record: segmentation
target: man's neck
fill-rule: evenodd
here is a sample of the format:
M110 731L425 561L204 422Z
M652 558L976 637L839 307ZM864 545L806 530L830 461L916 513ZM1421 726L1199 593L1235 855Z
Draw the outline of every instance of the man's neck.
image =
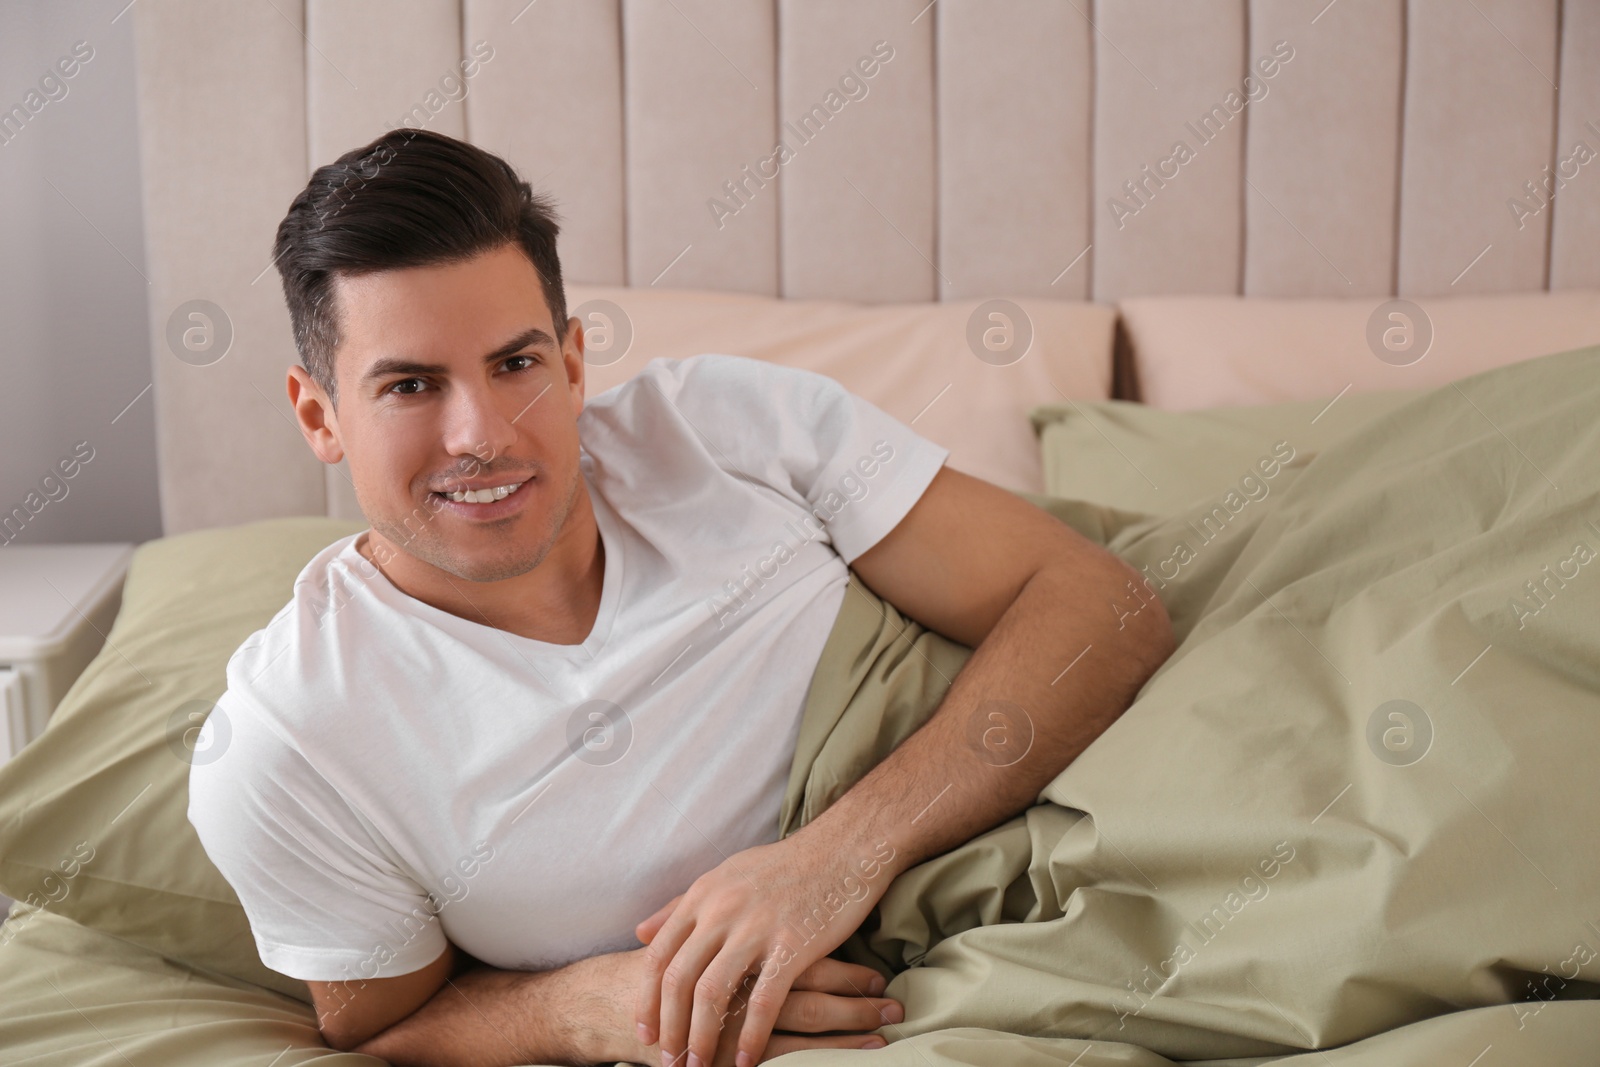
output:
M436 608L462 618L550 644L573 645L583 644L594 629L604 588L606 553L588 493L580 488L568 523L540 564L524 574L498 581L474 582L445 571L385 542L381 563L371 541L377 532L370 529L358 536L355 547L401 591Z

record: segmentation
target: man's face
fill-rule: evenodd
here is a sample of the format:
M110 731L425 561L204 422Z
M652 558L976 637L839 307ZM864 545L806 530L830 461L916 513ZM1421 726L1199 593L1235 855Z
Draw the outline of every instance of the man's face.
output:
M329 433L312 444L325 461L346 456L358 501L373 530L392 547L459 578L482 583L514 577L537 567L563 532L577 500L581 482L576 421L584 403L581 325L571 319L564 345L556 346L554 326L537 272L518 245L510 244L457 264L394 270L334 280L341 341L334 358L339 400L336 413L322 412ZM454 501L449 492L519 485L512 493L492 502ZM311 381L299 367L290 369L304 383Z

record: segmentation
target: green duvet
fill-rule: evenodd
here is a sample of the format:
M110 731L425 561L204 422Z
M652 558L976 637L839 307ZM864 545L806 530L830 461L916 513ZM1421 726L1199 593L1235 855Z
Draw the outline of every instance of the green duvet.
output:
M1600 1043L1600 794L1594 787L1600 738L1600 348L1514 364L1419 396L1310 458L1289 440L1269 442L1226 488L1181 516L1147 517L1056 498L1031 498L1140 567L1169 610L1182 643L1133 706L1020 815L902 875L839 954L882 969L908 1012L882 1051L797 1053L785 1063L1145 1065L1192 1061L1350 1065L1594 1063ZM212 905L232 949L209 951L205 971L177 959L116 885L140 880L102 865L46 913L22 907L0 936L0 1050L26 1064L300 1064L312 1059L375 1062L322 1049L292 982L268 989L241 979L250 961L224 963L239 941L226 898ZM969 650L911 623L854 579L813 680L781 822L786 834L815 816L934 712ZM95 734L65 706L29 762L1 771L0 874L18 880L46 853L40 820L67 835L60 783L54 805L17 803L15 789L50 794L50 742L79 755ZM139 883L213 887L202 868ZM124 767L139 749L123 736L109 766Z
M1307 1056L1307 1063L1468 1063L1492 1043L1499 1063L1597 1063L1600 1049L1600 788L1600 348L1498 369L1420 396L1303 463L1289 442L1268 442L1232 488L1176 517L1142 519L1070 502L1035 499L1141 568L1170 610L1181 645L1122 717L1013 820L900 876L844 954L897 975L888 989L908 1010L877 1059L898 1064L1141 1063L1280 1055L1352 1044L1340 1057ZM818 813L903 734L967 651L909 621L853 582L803 726L801 755L821 753L790 789L786 831ZM821 1062L838 1053L812 1052L794 1062Z

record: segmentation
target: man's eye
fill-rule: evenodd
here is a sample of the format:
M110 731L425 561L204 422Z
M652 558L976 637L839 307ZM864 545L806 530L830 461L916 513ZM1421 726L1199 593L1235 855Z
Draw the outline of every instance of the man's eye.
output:
M425 384L422 379L414 377L397 381L390 386L388 391L400 395L417 395ZM515 355L507 358L505 362L510 370L514 372L525 370L538 362L537 357L528 355ZM513 361L523 360L525 365L519 366L510 366Z

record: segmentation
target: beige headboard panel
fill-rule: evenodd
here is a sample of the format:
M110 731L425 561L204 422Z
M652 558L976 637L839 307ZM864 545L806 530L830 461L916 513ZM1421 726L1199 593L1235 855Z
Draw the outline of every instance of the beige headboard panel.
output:
M1600 161L1573 161L1576 141L1600 150L1600 0L566 0L143 0L135 8L164 523L168 532L277 515L343 510L290 420L281 376L295 355L269 248L276 223L313 168L405 121L469 139L504 156L558 201L565 220L561 251L571 281L890 302L1007 294L1110 301L1137 294L1224 293L1270 296L1424 295L1600 286ZM194 298L221 306L234 329L228 357L200 367L168 352L168 317ZM1536 192L1553 166L1563 175L1559 198ZM471 78L459 78L462 58L479 58Z

